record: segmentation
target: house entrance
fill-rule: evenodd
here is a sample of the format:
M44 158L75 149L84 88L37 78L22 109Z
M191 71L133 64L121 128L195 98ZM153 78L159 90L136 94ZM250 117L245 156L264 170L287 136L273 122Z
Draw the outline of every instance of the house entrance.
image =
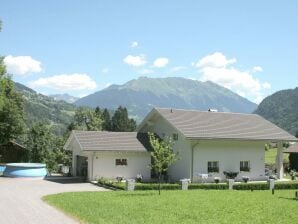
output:
M76 158L77 162L76 160L76 175L82 177L87 178L88 174L88 157L83 156L79 156L79 154Z

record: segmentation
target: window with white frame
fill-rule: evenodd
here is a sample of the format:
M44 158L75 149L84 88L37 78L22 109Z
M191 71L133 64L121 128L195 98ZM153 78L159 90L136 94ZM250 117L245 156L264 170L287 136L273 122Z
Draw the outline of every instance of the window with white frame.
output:
M115 159L115 165L118 166L127 166L128 165L127 160L128 159L125 159L121 158L123 159L117 158L119 159Z
M218 173L219 171L219 161L208 161L208 173Z
M249 172L250 170L250 161L240 161L240 171Z

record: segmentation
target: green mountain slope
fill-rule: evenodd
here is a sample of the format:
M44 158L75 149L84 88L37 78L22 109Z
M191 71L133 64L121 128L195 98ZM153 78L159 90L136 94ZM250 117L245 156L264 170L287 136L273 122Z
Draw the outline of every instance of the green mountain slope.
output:
M203 82L182 78L170 77L172 78L153 78L141 77L141 78L130 81L122 85L113 85L105 89L77 100L74 104L81 106L97 107L96 106L114 109L120 105L122 105L128 108L129 114L133 115L139 121L150 111L152 107L168 107L190 109L195 109L206 110L210 108L215 108L221 111L226 111L250 113L256 109L257 105L227 89L211 82Z
M61 100L62 100L68 103L73 103L80 98L76 97L70 95L66 93L62 94L54 94L49 96L51 97L58 101Z
M298 86L297 88L279 91L265 98L259 105L255 113L260 115L269 120L280 127L286 130L291 134L295 135L298 130Z
M24 105L25 119L28 126L30 127L34 122L41 121L49 122L52 126L55 134L59 135L63 134L67 127L67 125L71 123L75 110L76 106L72 104L67 103L64 101L57 101L53 98L40 94L29 88L19 83L15 83L15 87L17 91L23 95L24 101Z

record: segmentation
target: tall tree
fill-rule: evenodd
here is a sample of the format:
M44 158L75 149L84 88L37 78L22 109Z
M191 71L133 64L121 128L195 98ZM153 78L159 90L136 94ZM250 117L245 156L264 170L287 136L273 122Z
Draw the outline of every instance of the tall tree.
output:
M20 94L15 91L13 82L10 77L7 73L3 61L3 56L0 59L0 144L8 142L8 141L18 139L24 132L25 125L23 115L24 117L23 110L23 99Z
M136 123L134 119L129 119L127 110L125 107L119 106L117 110L115 112L112 118L112 131L121 132L126 132L135 131L136 127Z
M28 150L29 150L30 155L29 157L31 162L36 162L40 163L41 162L45 162L53 146L53 136L51 133L50 127L49 125L44 123L39 122L34 124L28 133L28 137L26 145Z
M160 196L160 192L161 178L162 174L168 170L171 164L173 164L177 159L178 161L178 154L173 152L173 143L171 139L171 138L160 139L152 133L148 133L151 146L153 148L153 152L151 152L152 162L150 166L153 171L157 173L158 177L159 187L159 194Z
M69 129L72 130L74 129L79 130L98 131L102 130L102 125L103 121L101 116L99 116L99 113L97 113L94 111L90 109L80 108L78 108L75 113L74 117L74 121L73 123L69 125Z
M112 127L110 114L107 108L105 108L102 115L103 119L103 130L110 131L112 130Z

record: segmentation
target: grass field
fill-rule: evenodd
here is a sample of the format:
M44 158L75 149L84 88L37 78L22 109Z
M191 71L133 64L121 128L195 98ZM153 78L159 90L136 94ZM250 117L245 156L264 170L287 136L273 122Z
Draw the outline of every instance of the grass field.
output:
M268 164L275 164L276 156L277 153L277 149L275 148L271 148L273 149L270 149L266 151L265 152L265 163ZM284 153L283 155L284 161L287 161L288 163L288 158L289 154Z
M89 192L65 193L54 195L46 196L44 200L85 223L119 223L123 224L134 223L152 223L156 224L179 223L205 223L203 224L214 223L271 223L269 224L279 223L296 224L298 219L298 200L294 200L294 190L280 190L275 192L272 196L270 191L241 191L199 190L194 190L190 191L163 191L160 197L156 191L126 192L121 191L113 192Z

